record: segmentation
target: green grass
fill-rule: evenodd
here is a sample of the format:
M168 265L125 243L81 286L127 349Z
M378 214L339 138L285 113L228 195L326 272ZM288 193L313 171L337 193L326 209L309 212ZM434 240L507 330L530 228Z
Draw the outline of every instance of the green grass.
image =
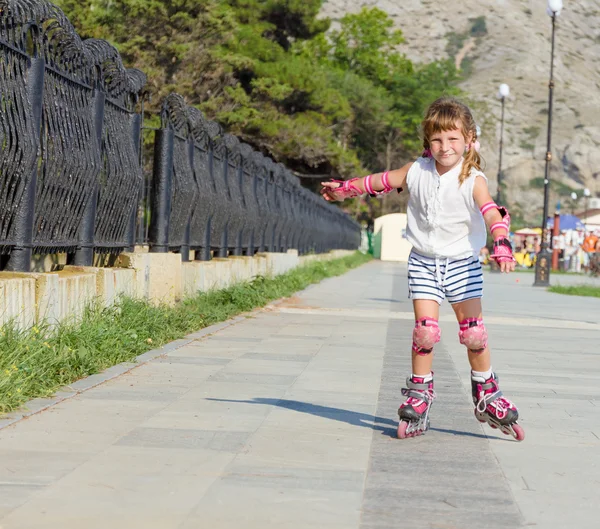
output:
M600 297L600 287L589 285L580 285L576 286L552 286L547 289L551 292L568 295L582 296L593 297Z
M52 395L58 388L122 362L134 360L138 355L208 326L264 305L275 299L288 296L328 277L339 275L370 260L370 256L357 252L347 257L325 262L313 262L272 279L263 277L222 290L199 294L174 306L154 306L144 301L123 299L118 306L107 309L91 308L87 310L82 322L77 325L63 324L52 330L43 324L21 332L10 325L0 328L0 414L16 409L29 399Z

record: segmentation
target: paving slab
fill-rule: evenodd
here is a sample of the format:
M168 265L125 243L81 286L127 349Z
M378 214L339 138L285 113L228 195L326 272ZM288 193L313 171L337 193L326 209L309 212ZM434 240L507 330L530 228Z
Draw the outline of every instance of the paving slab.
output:
M341 277L326 280L289 299L208 331L199 332L142 358L145 364L112 369L109 381L96 376L91 385L81 380L59 404L43 401L50 408L0 429L0 528L5 529L43 528L212 529L378 529L412 527L437 529L598 528L600 473L600 354L596 346L600 329L600 300L556 295L532 286L532 274L486 274L484 307L494 365L505 393L518 404L527 439L521 444L477 422L473 417L467 359L451 309L445 304L441 312L442 339L435 351L436 400L431 413L432 429L423 437L401 441L395 438L400 391L409 372L413 314L407 293L405 265L374 261ZM579 283L583 278L553 275L552 282Z

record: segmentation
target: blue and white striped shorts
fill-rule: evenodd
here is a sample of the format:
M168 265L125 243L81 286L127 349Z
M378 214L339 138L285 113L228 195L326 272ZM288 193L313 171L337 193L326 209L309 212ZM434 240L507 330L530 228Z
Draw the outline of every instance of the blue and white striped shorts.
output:
M440 305L445 297L452 304L475 298L481 298L483 294L483 275L481 265L478 259L474 256L462 259L436 258L423 256L412 250L408 262L408 274L409 298L416 299L436 300Z

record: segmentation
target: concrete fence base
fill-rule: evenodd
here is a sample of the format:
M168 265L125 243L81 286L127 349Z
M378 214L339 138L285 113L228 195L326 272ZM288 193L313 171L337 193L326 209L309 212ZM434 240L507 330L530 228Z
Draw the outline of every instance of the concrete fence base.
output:
M173 304L183 298L213 289L222 289L259 276L273 277L312 261L334 259L350 255L353 251L337 250L328 253L299 256L297 250L290 250L286 253L261 253L251 257L232 257L207 261L182 262L180 254L136 253L125 253L120 255L114 268L66 266L60 271L44 273L24 273L0 272L0 327L11 321L21 330L43 322L52 325L65 321L76 322L81 318L86 307L98 303L105 307L111 306L122 296L148 300L153 303Z

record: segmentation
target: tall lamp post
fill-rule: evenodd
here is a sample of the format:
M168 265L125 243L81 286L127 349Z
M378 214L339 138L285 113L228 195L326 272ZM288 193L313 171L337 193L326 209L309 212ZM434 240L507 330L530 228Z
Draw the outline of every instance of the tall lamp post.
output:
M571 195L572 202L571 205L571 212L574 216L575 212L576 202L578 198L578 196L576 192L572 192Z
M497 96L501 101L501 127L500 131L499 154L499 159L497 181L497 187L496 202L500 204L502 201L502 162L503 138L504 120L505 104L505 100L510 94L510 87L504 83L499 86L499 90Z
M547 12L552 21L551 50L551 58L549 88L548 122L547 133L547 146L544 183L544 196L542 226L542 235L541 248L536 261L535 277L534 286L549 286L550 274L551 254L548 250L548 242L544 234L546 228L548 212L549 186L549 181L550 163L552 159L551 146L552 108L554 83L553 76L555 41L556 18L559 16L563 6L563 0L548 0L548 7Z
M584 188L583 195L584 193L585 205L585 209L584 217L585 219L584 224L586 227L586 231L587 229L587 221L588 209L589 197L591 196L591 192L589 188Z

